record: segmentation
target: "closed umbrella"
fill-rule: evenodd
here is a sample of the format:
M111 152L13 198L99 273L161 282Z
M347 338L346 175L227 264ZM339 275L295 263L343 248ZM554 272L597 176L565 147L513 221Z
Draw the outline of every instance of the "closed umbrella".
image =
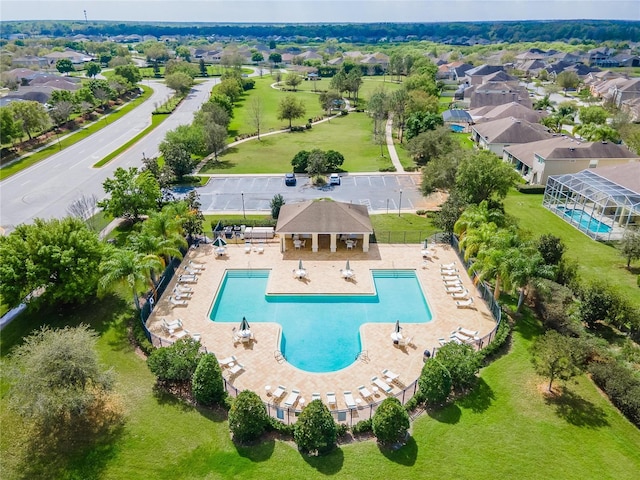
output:
M348 261L347 259L346 264L345 270L349 271L351 270L349 260Z
M248 321L247 322L246 317L243 317L239 329L241 331L245 330L249 330L250 328Z
M425 239L423 245L423 249L427 250L426 249L428 248L428 243L427 239Z
M399 322L399 320L396 320L395 327L394 331L396 332L394 333L399 333L401 329Z
M216 247L223 247L227 245L225 240L221 237L219 236L214 240L213 245Z
M300 258L298 266L298 270L303 270L303 264L301 259Z

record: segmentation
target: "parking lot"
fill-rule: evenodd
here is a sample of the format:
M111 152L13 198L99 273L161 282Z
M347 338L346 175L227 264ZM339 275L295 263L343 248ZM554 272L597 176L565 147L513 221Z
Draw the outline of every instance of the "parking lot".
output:
M425 208L425 203L418 186L420 178L419 174L381 174L377 175L341 175L341 185L311 186L307 175L297 175L297 182L295 186L285 186L284 175L272 176L213 176L206 186L198 188L202 210L209 213L220 212L270 212L270 200L277 194L281 194L287 204L319 198L331 198L337 201L367 205L370 211L376 213L395 212L399 209L409 211Z

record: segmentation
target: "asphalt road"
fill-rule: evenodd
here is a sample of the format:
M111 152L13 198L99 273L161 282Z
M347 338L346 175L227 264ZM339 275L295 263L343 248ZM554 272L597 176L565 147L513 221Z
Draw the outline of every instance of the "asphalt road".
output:
M157 155L159 145L167 131L192 121L193 114L208 97L211 89L218 79L211 79L195 86L191 93L174 113L158 127L125 152L101 168L93 168L94 164L131 139L150 124L152 111L171 96L172 91L162 83L151 81L154 92L148 100L121 118L82 141L5 180L0 183L0 225L7 233L20 223L29 223L36 218L58 218L66 216L69 205L83 195L95 195L100 199L104 197L102 183L119 167L140 166L144 154L148 157Z
M209 213L241 213L266 212L270 211L270 202L274 195L281 194L287 203L292 203L326 197L343 202L366 205L371 212L380 213L392 213L400 210L415 210L425 207L425 201L420 193L417 185L420 179L419 174L358 174L341 176L341 185L326 186L321 188L310 185L308 177L297 175L297 186L285 186L284 175L238 176L213 176L207 185L197 189L203 211ZM190 189L179 189L178 194L184 194Z

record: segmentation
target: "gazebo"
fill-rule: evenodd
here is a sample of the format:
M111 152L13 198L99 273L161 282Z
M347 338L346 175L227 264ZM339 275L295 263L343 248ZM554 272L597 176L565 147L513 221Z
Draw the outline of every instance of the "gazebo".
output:
M286 251L286 238L311 239L312 252L317 252L322 239L328 237L331 252L336 252L338 239L355 242L359 241L363 252L369 252L369 237L373 232L367 206L338 202L328 199L320 199L290 204L286 204L281 207L275 232L280 236L281 252Z

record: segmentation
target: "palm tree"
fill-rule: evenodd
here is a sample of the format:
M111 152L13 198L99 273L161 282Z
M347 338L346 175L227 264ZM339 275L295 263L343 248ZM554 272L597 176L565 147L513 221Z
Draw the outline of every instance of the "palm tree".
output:
M131 289L136 308L140 310L139 294L145 291L149 286L153 287L150 274L152 270L160 270L162 267L162 263L158 256L140 253L127 249L118 249L114 248L111 252L107 253L106 258L100 265L99 270L101 276L98 281L98 289L101 294L105 292L114 290L120 287L125 287Z
M495 299L499 298L501 291L501 280L508 277L508 271L507 264L508 260L513 253L513 248L518 248L520 241L516 228L509 228L507 229L501 229L496 232L495 236L490 239L488 247L479 251L476 259L470 269L470 273L477 273L476 281L488 281L495 280L494 292L493 294Z
M519 290L519 297L516 312L518 314L525 299L527 286L538 279L543 278L553 278L553 266L546 265L540 253L531 245L524 245L520 248L512 248L508 254L505 266L508 272L508 278L511 288Z
M180 217L174 209L166 207L163 211L151 214L142 227L142 233L162 238L166 241L168 245L172 246L177 249L181 248L186 248L188 245L184 236ZM169 254L165 254L165 258L169 263L174 255Z
M488 202L484 201L477 205L471 205L466 208L454 225L454 232L462 241L468 230L483 224L492 223L499 227L505 225L505 219L504 215L501 211L494 209L489 209Z
M132 249L138 253L149 255L156 255L161 262L162 266L158 273L162 271L166 267L166 263L165 259L175 257L182 258L182 254L180 250L173 245L171 241L151 234L149 231L144 231L134 234L130 237L129 242ZM154 286L157 282L156 270L152 269L150 273Z
M494 239L498 232L498 228L495 223L485 223L476 227L466 230L465 234L461 239L459 243L460 248L465 250L464 255L465 262L476 257L480 251L489 247Z

